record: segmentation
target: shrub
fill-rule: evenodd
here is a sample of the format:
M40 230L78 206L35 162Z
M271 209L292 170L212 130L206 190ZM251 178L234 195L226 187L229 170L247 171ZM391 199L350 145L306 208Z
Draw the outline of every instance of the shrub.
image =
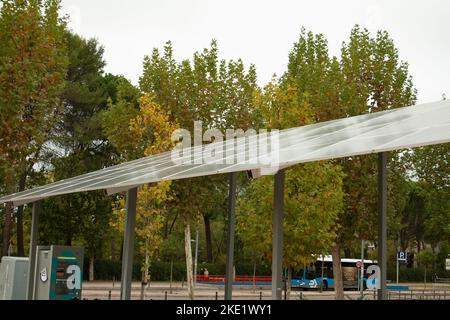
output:
M95 260L94 275L95 280L115 280L119 281L121 277L121 261L105 260ZM171 262L156 261L151 264L150 271L151 281L169 281L170 279ZM221 263L200 263L197 267L197 274L203 274L202 269L207 269L210 275L225 275L225 264ZM182 281L186 279L186 272L185 261L181 262L174 262L172 266L172 275L173 281ZM236 275L253 275L254 269L254 264L236 264ZM271 271L270 266L261 265L257 265L256 271L256 275L271 275ZM141 280L141 263L134 263L133 268L133 280L137 281ZM88 260L85 258L83 270L83 279L88 281L89 273L89 269Z

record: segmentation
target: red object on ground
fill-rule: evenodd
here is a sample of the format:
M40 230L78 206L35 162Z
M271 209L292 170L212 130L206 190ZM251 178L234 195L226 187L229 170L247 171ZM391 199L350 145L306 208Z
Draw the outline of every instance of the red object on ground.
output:
M271 276L236 276L234 280L234 282L247 282L251 284L252 283L271 282L272 280ZM209 276L201 275L197 275L197 282L210 282L215 283L224 282L225 280L225 275L207 275Z

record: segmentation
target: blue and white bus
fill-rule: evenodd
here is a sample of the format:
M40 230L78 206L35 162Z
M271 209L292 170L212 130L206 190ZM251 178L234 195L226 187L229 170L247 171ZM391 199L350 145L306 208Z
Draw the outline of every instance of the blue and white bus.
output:
M313 289L320 289L322 285L322 290L334 289L333 266L331 256L324 256L322 261L322 256L318 256L316 262L304 268L298 276L294 276L291 282L292 289L304 290ZM349 290L354 289L354 290L358 289L361 277L361 268L356 265L360 265L361 259L353 259L343 258L341 261L341 265L343 277L343 284L344 288ZM370 265L376 265L376 261L368 260L364 260L364 274L363 285L365 289L366 287L367 274L366 276L365 271ZM323 266L323 278L322 275L322 264Z

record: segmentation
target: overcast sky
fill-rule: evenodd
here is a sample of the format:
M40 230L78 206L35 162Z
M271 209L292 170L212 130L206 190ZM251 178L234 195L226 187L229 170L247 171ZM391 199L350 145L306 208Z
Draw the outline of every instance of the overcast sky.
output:
M191 58L193 53L207 47L213 37L219 41L220 58L231 59L242 58L246 65L252 63L256 65L260 85L266 84L274 73L281 74L285 71L288 54L298 37L302 26L316 33L323 33L328 40L331 55L338 55L342 42L348 39L351 29L356 23L372 32L381 29L387 30L397 45L402 60L408 61L415 86L418 90L419 103L441 100L443 92L450 98L450 0L398 0L394 1L354 0L329 1L325 0L305 1L283 0L272 1L252 0L112 0L62 0L63 12L71 15L70 28L85 37L96 37L105 48L106 71L115 74L123 74L136 85L141 74L143 57L150 54L153 47L161 48L168 39L172 41L176 59Z

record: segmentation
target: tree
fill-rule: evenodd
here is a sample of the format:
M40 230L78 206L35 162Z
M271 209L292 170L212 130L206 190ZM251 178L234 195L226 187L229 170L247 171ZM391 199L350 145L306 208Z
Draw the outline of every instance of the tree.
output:
M346 116L346 106L342 102L343 98L342 93L345 83L343 79L342 68L337 58L330 58L328 52L328 45L324 35L315 35L302 29L298 42L295 43L293 48L289 55L288 69L281 79L281 83L285 90L294 90L296 96L308 103L310 111L311 122L318 122L336 119ZM335 244L331 249L333 260L334 285L337 299L343 299L343 287L342 274L340 262L340 242L339 238L342 221L343 210L339 213L338 227L335 231L337 235Z
M450 200L448 196L450 189L450 172L449 168L450 156L450 144L443 144L418 148L408 154L408 160L412 169L415 173L423 190L423 209L426 213L423 222L422 239L428 241L431 245L433 251L443 244L448 242L450 238L450 214L449 216Z
M417 257L420 265L424 267L424 282L426 285L427 272L427 268L431 267L434 264L435 260L435 255L433 251L430 249L428 248L421 251L421 252L417 254Z
M284 89L295 88L298 96L308 100L312 110L314 121L325 121L414 104L416 94L409 75L407 63L400 61L394 44L387 32L379 31L373 39L367 30L355 26L351 32L349 41L343 43L340 59L329 57L326 39L321 34L315 35L302 29L299 40L294 46L289 56L288 70L280 80ZM376 158L372 156L359 156L339 161L345 173L344 184L345 198L344 209L339 215L339 224L335 246L332 250L336 294L338 299L343 299L340 265L340 252L342 247L350 248L356 244L356 238L369 240L375 237L373 225L376 225L376 190ZM400 196L405 196L393 187L401 187L403 183L391 180L391 187L389 191L390 208L396 211L401 211L405 201L399 201ZM390 176L403 178L401 157L393 152L390 164Z
M308 265L316 259L318 254L327 252L335 239L335 230L336 218L342 209L343 201L342 183L343 175L341 168L332 161L323 161L298 165L286 171L284 234L284 264L289 270L289 285L293 270ZM245 245L250 247L261 256L270 257L271 253L271 233L266 231L272 228L271 222L273 199L273 177L263 177L251 183L238 203L238 225L239 235ZM289 85L284 88L275 83L269 83L262 94L257 96L256 103L267 127L283 129L312 123L314 118L314 111L309 103L309 97L299 94L297 88Z
M64 32L69 54L69 61L65 87L61 94L61 100L64 106L60 112L61 116L52 132L51 143L46 155L48 169L52 178L59 180L97 170L115 163L114 154L114 148L109 144L102 130L102 111L107 108L108 100L116 99L119 85L125 86L123 78L110 75L104 75L103 49L95 39L85 39L70 32ZM102 256L103 243L109 232L109 220L112 216L111 199L103 192L93 192L88 194L75 194L67 195L46 201L47 211L43 220L53 226L54 215L58 214L58 220L63 218L66 223L57 225L47 230L55 235L47 234L48 238L70 244L74 241L79 241L85 245L86 254L89 259L89 279L94 280L94 259Z
M149 272L151 260L159 248L162 240L161 232L163 223L163 218L162 211L165 211L165 205L171 199L170 190L171 181L163 181L153 187L145 186L138 192L138 206L137 211L138 217L137 221L138 229L137 233L141 238L143 242L143 249L145 257L143 267L144 277L143 279L146 284L149 278ZM177 125L171 122L168 115L162 109L158 104L154 103L151 95L144 95L140 100L140 107L141 111L139 115L130 121L130 130L132 137L144 142L151 132L152 138L151 142L145 143L145 147L144 154L147 156L160 153L173 149L173 143L171 139L173 132L177 129Z
M256 81L256 73L253 65L246 71L241 60L235 61L219 61L216 41L212 41L210 48L195 53L192 61L186 60L178 62L174 59L171 42L167 42L161 55L158 49L154 49L151 56L144 58L144 71L140 81L140 89L146 93L154 94L154 101L159 104L169 116L171 121L177 122L181 128L188 129L193 137L193 121L202 121L205 129L216 128L222 130L226 128L241 128L245 130L251 127L254 120L253 95L257 88ZM218 208L211 199L219 198L226 199L226 177L204 177L182 181L173 181L172 186L174 197L171 203L170 214L174 217L181 217L184 223L185 247L188 286L190 298L194 299L192 269L192 258L190 238L190 223L200 217L208 217ZM205 223L205 234L211 234L210 224Z
M21 178L21 186L24 186L23 180L27 173L33 166L57 119L60 106L59 96L64 84L67 60L64 40L65 20L60 18L58 14L60 6L60 0L5 0L0 10L0 40L2 44L0 50L0 138L0 166L4 168L4 174L5 192L10 193L15 192L18 179ZM6 254L10 243L11 216L13 212L11 204L7 204L5 212L2 255ZM19 224L23 220L19 216ZM22 230L19 225L19 235ZM23 252L23 247L18 250Z
M139 98L140 111L135 110L132 102L127 102L120 93L116 105L110 104L109 109L103 113L103 129L116 149L125 157L149 156L171 150L173 146L171 138L173 132L177 129L177 125L170 121L169 117L159 105L154 102L151 94L146 94ZM171 200L170 181L164 181L153 185L145 185L139 189L138 194L136 232L139 240L140 250L144 257L144 263L142 264L143 282L147 283L150 277L150 265L157 253L162 241L162 229L164 221L163 213L166 209L167 202ZM117 116L125 123L123 131L117 131ZM120 207L122 212L125 204L122 200ZM119 229L123 229L122 225L118 224Z
M342 90L343 104L349 104L346 110L347 116L379 111L411 105L415 103L416 95L406 62L400 61L398 51L389 35L386 31L378 31L375 37L371 37L367 29L362 30L356 25L351 32L349 41L343 44L341 55L341 62L345 85ZM359 239L374 240L377 221L377 200L373 195L377 194L377 184L376 179L377 167L376 155L354 157L344 161L344 168L346 175L344 182L346 194L346 201L345 210L340 221L343 226L341 234L341 245L349 246L353 241L352 236L356 233ZM397 213L402 211L402 207L405 203L405 193L400 190L405 172L400 152L391 152L388 167L389 182L388 199L388 211L395 209ZM388 216L392 216L392 212L388 212ZM395 176L400 180L394 181Z

